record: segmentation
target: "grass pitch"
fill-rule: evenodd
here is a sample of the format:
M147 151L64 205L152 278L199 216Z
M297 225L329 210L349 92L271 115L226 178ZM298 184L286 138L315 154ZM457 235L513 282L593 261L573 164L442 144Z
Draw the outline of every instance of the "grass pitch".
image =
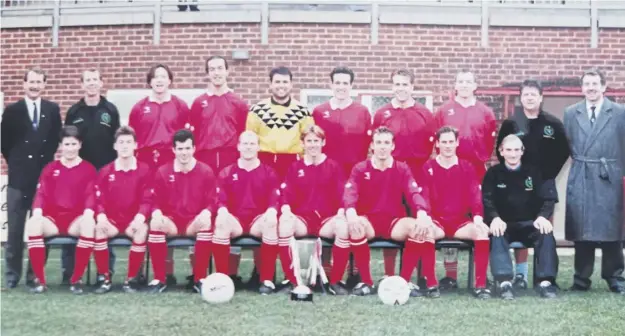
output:
M454 293L444 293L440 299L432 300L424 298L412 299L404 306L385 306L375 297L333 297L316 294L314 303L293 303L284 295L263 296L250 292L238 292L230 303L222 305L210 305L203 302L199 295L187 293L181 288L170 288L162 295L126 294L117 289L106 295L89 294L82 296L71 295L66 288L59 286L60 280L59 251L55 250L51 254L47 267L50 289L45 295L34 295L27 293L24 287L1 293L1 336L130 335L135 336L188 335L460 335L625 335L625 297L609 293L606 285L596 273L593 279L593 290L584 294L561 292L558 299L547 301L541 299L531 290L509 303L496 298L486 301L477 301L464 288ZM572 257L561 257L559 285L567 289L572 283ZM185 251L176 251L176 274L180 283L189 272ZM119 249L115 282L120 282L125 272L127 250ZM383 270L380 251L372 251L374 279L381 278ZM249 252L245 252L240 272L247 278L252 268ZM466 286L466 259L460 259L460 287ZM443 276L442 260L438 266L439 276Z

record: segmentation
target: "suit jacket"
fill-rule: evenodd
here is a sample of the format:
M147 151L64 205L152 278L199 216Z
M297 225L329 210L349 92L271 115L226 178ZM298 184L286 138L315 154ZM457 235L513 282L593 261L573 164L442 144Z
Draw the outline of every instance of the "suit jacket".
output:
M15 103L10 105L4 110L1 123L1 151L8 164L8 186L23 191L25 198L32 201L41 171L46 164L53 160L58 147L61 127L61 119L59 105L50 101L42 99L39 114L39 126L34 130L32 124L24 98Z
M564 126L570 144L572 161L567 187L565 232L567 241L619 241L625 238L625 231L623 227L623 178L625 174L625 108L605 98L601 110L594 125L591 124L587 114L586 102L582 101L567 108L564 115Z

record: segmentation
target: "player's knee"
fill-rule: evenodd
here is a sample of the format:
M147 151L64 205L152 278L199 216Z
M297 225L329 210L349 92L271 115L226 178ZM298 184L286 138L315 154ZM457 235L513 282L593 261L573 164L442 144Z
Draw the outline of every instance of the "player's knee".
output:
M95 238L99 240L108 238L108 233L104 230L103 229L96 226L95 234Z
M286 237L290 236L294 234L295 226L293 222L294 221L281 219L278 224L278 235L281 237Z
M345 220L339 219L334 222L335 237L343 239L348 239L349 237L349 231L348 226Z
M358 223L358 224L351 225L349 229L349 237L352 239L357 240L362 239L366 237L366 232L364 227L362 224Z
M273 222L265 222L265 223L262 228L262 233L263 237L266 237L270 239L277 239L277 223Z
M42 224L40 220L35 219L31 218L26 222L25 226L25 230L28 236L38 236L42 234L43 233Z

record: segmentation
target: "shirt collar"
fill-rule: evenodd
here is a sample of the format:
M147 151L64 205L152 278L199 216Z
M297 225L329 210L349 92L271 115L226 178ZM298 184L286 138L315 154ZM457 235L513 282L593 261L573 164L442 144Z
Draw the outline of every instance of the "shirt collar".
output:
M415 106L417 102L414 98L413 100L413 104L408 106L401 106L398 101L394 98L391 101L391 103L392 107L396 109L401 108L406 108Z
M304 161L304 165L309 166L313 165L313 162L308 160L306 156L304 156L303 163ZM327 159L327 155L322 153L322 157L320 161L316 164L318 165L322 164Z
M388 162L386 169L387 167L387 169L392 167L394 163L394 158L392 157L390 157L387 162ZM378 167L376 166L374 158L372 156L371 161L372 167L377 170L382 170L383 167Z
M477 104L477 100L474 96L469 103L468 105L464 105L461 103L455 98L454 99L455 102L461 106L465 108L472 106L475 106Z
M447 167L442 164L442 157L439 155L437 155L435 159L438 164L442 167L446 169L448 169L454 166L459 164L459 161L458 156L455 156L453 160L451 165Z
M335 110L341 108L337 104L336 106L336 102L334 98L331 98L329 101L329 105L332 110ZM345 105L342 109L344 109L350 106L354 102L353 99L349 98L349 104Z
M165 96L165 99L161 102L157 101L153 94L152 92L148 97L148 99L151 103L152 102L162 103L171 101L172 97L171 93L168 92Z
M173 171L177 173L182 172L182 168L179 164L177 160L174 160L174 162ZM194 169L197 164L197 160L194 158L192 158L191 164L191 168L188 170L190 171Z
M270 98L271 104L276 105L287 107L289 107L291 103L291 96L284 104L276 102L273 97Z
M121 161L119 158L114 161L114 170L117 171L125 171L125 172L134 170L138 169L137 161L138 160L134 157L131 158L131 163L128 169L129 170L124 170L122 166L121 165Z
M595 115L596 115L601 111L603 103L604 103L604 98L602 97L596 104L592 104L587 101L586 100L587 111L589 115L592 113L591 108L592 106L596 106L595 111Z
M25 99L25 101L29 107L30 108L32 107L33 103L37 104L39 107L41 104L41 97L39 97L35 100L33 100L30 98L26 96Z
M212 89L211 91L211 87L209 87L206 91L207 96L211 97L212 96L216 96L215 92ZM228 93L233 92L233 90L229 87L218 96L222 96Z

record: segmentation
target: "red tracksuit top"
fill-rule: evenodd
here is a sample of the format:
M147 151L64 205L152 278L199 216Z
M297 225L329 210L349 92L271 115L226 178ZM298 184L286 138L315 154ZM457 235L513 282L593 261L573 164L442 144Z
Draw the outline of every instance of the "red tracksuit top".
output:
M370 131L372 123L372 118L367 108L363 105L357 102L353 102L348 106L342 109L332 109L329 101L316 107L313 111L313 117L316 125L320 126L324 131L326 135L326 143L324 147L324 153L331 159L344 166L352 167L357 163L366 159L371 141Z
M230 213L240 219L244 219L248 220L264 213L268 208L273 207L278 211L280 195L278 178L274 170L267 165L261 163L258 167L250 171L241 168L235 163L225 168L220 172L218 180L218 200L217 209L221 207L226 207Z
M181 129L189 127L189 109L186 102L174 95L171 95L171 100L161 103L154 102L148 97L142 99L134 105L130 113L129 120L129 125L135 130L138 144L138 150L145 148L171 148L175 132Z
M216 178L211 168L207 165L197 160L195 165L190 171L186 173L178 171L174 171L174 160L158 168L154 180L153 196L154 202L153 210L160 210L164 215L183 222L184 223L189 223L204 209L214 212L217 184Z
M406 217L406 211L402 203L403 197L407 200L414 214L421 209L429 213L429 206L426 200L421 194L421 189L413 177L410 169L407 164L393 159L391 167L383 171L374 167L371 159L359 163L355 166L345 188L343 199L344 209L355 208L359 215L383 215L395 218Z
M395 108L392 103L388 103L377 110L374 116L372 128L374 130L381 126L387 126L394 134L394 138L395 148L392 156L401 161L407 159L419 159L426 160L432 155L433 144L432 140L435 135L433 114L426 107L416 101L414 106L406 108Z
M450 100L443 104L437 111L434 117L437 129L443 126L452 126L458 129L459 133L459 146L457 150L457 154L459 158L466 160L473 164L483 164L490 160L493 153L497 132L497 123L493 111L486 105L478 101L472 106L464 107L454 100Z
M220 96L205 93L196 98L193 103L190 110L190 117L189 121L194 130L197 151L230 148L236 150L239 135L245 130L247 117L249 109L246 102L233 92L228 92Z
M111 162L102 168L99 172L96 184L97 194L97 209L96 214L104 214L112 221L116 224L122 226L128 225L134 218L136 214L140 213L148 219L150 217L152 197L152 182L153 174L148 165L142 162L136 160L136 167L127 171L120 170L116 169L116 161Z
M58 159L48 164L43 170L39 180L37 191L32 206L33 209L41 208L44 216L51 216L71 214L82 214L86 208L96 211L96 195L95 182L97 175L95 167L91 164L84 160L72 168L68 168L61 163Z
M345 185L345 179L343 170L337 162L327 157L324 161L317 165L307 165L303 159L295 162L292 164L282 185L283 204L288 204L291 208L292 212L301 216L314 216L323 219L336 215L337 211L342 205L342 197Z
M424 166L419 181L423 187L423 195L428 201L431 207L431 216L436 220L444 222L447 221L459 221L470 218L469 214L483 216L483 210L481 194L481 184L478 180L475 169L471 163L465 160L459 159L458 163L447 169L443 168L436 159L429 159Z

